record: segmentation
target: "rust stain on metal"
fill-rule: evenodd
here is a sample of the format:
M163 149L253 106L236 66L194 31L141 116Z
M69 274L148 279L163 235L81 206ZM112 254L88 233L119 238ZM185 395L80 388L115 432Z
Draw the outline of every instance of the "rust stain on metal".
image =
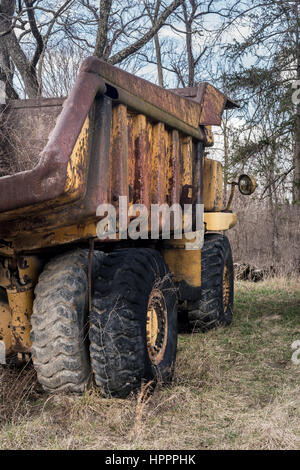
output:
M133 142L134 136L133 134L134 130L134 114L129 113L127 114L128 124L128 191L129 205L133 204L135 199L134 191L135 171L135 163L134 150L136 147Z
M222 165L212 160L203 160L204 147L214 144L210 125L219 123L223 110L235 104L208 83L196 88L170 92L94 58L90 58L84 63L74 87L65 103L48 140L48 135L57 115L62 101L35 100L11 105L11 111L18 110L18 120L24 111L24 117L32 110L41 116L41 123L36 126L43 133L40 142L35 142L32 136L37 134L36 128L26 144L38 150L39 160L35 167L0 179L0 253L11 264L0 265L0 283L7 291L9 305L0 305L0 338L4 338L7 351L28 352L31 346L30 337L33 290L39 272L38 253L50 248L90 240L97 237L96 228L99 217L95 216L98 204L112 202L117 208L119 196L129 196L129 205L136 203L145 204L150 214L151 204L198 203L204 199L205 210L209 212L207 222L210 227L232 227L235 217L218 218L214 214L222 210ZM201 256L184 253L185 263L176 255L172 247L168 246L170 259L177 273L184 269L184 277L198 286L200 282ZM111 87L107 88L107 84L114 86L113 97Z
M125 105L119 105L113 108L112 117L111 144L111 151L110 155L111 167L111 199L113 204L119 201L118 200L119 196L128 196L128 128L127 109Z
M172 184L170 188L170 193L171 204L178 203L180 202L180 171L181 149L179 137L179 134L177 130L173 130L171 136L171 159L170 170L172 175L171 180Z
M84 63L74 88L66 102L41 156L40 162L33 170L0 179L0 192L6 196L0 202L0 220L5 221L0 226L0 237L10 243L11 253L68 243L95 236L96 210L99 204L109 202L117 203L119 196L129 196L129 204L144 203L149 210L151 203L184 203L201 201L201 170L196 149L200 141L204 146L212 143L209 125L194 133L184 126L193 124L199 129L204 104L210 102L212 107L217 106L220 112L224 95L207 85L201 89L202 97L198 103L192 100L201 94L199 89L181 91L181 97L116 68L95 58L90 58ZM110 83L110 79L116 87L117 100L101 95L106 89L105 82ZM221 193L207 204L218 209L221 199ZM153 106L156 110L155 116L164 118L160 121L153 117ZM212 182L206 194L212 194ZM41 106L47 106L47 100L43 100ZM179 121L184 125L178 130ZM30 106L39 106L33 101ZM130 101L128 95L135 98Z
M197 103L193 103L175 95L175 94L139 77L137 77L121 69L119 69L106 62L100 60L94 57L87 59L82 67L82 71L94 72L102 77L111 84L123 90L130 90L130 94L140 99L161 111L165 111L172 115L178 119L195 128L199 126L200 107Z
M8 300L11 313L11 349L15 352L30 352L31 342L30 337L31 325L30 318L32 313L33 297L33 286L28 286L19 288L19 286L15 288L7 290Z
M192 203L193 189L193 163L192 159L193 155L192 151L193 149L193 145L192 138L188 136L188 137L183 138L181 147L182 149L181 167L180 171L181 177L181 190L180 201L181 205L186 204Z
M203 164L203 189L204 205L205 211L221 211L223 208L223 183L222 166L220 162L213 160L205 158Z
M132 185L133 189L133 198L132 202L138 204L143 202L148 209L150 206L151 171L149 171L151 166L151 152L152 128L145 115L138 114L133 117L133 128L132 139L130 143L132 150L128 157L128 160L134 169Z
M0 190L1 194L0 205L0 212L12 211L22 208L22 214L26 209L28 212L33 211L31 205L53 200L55 205L59 204L58 197L64 194L67 175L67 169L71 155L90 109L93 103L95 96L98 92L104 93L106 89L105 85L102 79L94 74L89 74L81 71L69 96L64 103L63 109L57 120L55 127L51 133L48 141L40 156L39 162L34 169L9 176L0 179ZM8 218L14 215L10 213ZM17 193L15 190L16 186L18 189Z
M172 91L180 96L185 97L194 102L200 104L200 111L198 124L202 126L221 125L222 115L225 109L232 109L240 106L216 88L207 82L202 82L198 87L182 88L172 89Z
M87 240L96 236L96 225L97 221L95 217L93 221L88 221L84 224L76 224L59 228L50 232L42 233L24 233L14 240L15 251L30 250L38 250L42 248L54 246L71 243L81 240Z
M79 197L81 193L85 191L85 181L88 162L89 128L90 126L89 117L87 117L75 145L67 165L67 173L65 187L64 191L67 196L67 199L69 199L69 194L73 192L73 197Z
M10 353L12 344L11 333L11 314L9 306L7 303L1 300L0 303L0 340L4 341L7 353Z

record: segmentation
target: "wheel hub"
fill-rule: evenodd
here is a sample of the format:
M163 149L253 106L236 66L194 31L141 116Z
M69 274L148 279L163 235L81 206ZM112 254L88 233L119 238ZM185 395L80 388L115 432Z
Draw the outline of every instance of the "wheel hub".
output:
M161 291L155 288L151 293L148 305L147 316L146 330L148 354L153 364L158 364L163 358L167 342L167 310L164 297Z

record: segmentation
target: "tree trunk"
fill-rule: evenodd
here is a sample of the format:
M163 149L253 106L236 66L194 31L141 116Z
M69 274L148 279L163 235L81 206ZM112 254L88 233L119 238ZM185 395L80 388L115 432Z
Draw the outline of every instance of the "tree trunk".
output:
M195 69L195 60L193 55L192 40L192 25L191 27L192 22L191 18L189 18L186 6L183 2L183 9L184 17L186 32L186 46L187 50L188 66L188 87L194 87Z
M2 89L5 93L5 97L1 97L1 99L5 98L10 99L18 99L18 95L13 86L13 72L10 61L8 52L6 46L4 42L0 40L0 81L5 85Z
M5 42L8 50L9 50L11 58L12 59L22 78L25 86L25 94L30 98L36 98L39 94L39 86L36 74L34 67L32 67L23 51L20 46L14 32L12 32L5 37Z
M14 14L16 6L16 0L1 0L0 5L0 32L4 34L0 38L1 48L0 46L1 51L9 55L19 72L23 80L25 87L25 92L29 98L33 98L39 95L39 88L35 70L27 58L20 45L12 27L12 18ZM0 66L5 71L5 64L3 61ZM6 57L6 61L10 61Z
M100 58L104 58L106 46L107 46L108 22L112 4L112 0L100 0L100 17L97 34L95 49L94 54Z
M163 87L164 86L163 77L163 71L162 64L161 51L159 39L158 34L155 34L154 38L156 54L157 62L158 80L158 82L159 86Z
M293 196L293 203L300 203L300 104L297 104L295 120L295 130L294 165L295 168L294 173ZM300 49L299 26L299 17L298 0L295 5L296 30L296 43L297 65L297 80L300 80Z
M5 96L1 96L1 101L7 99L16 99L18 96L13 87L12 83L13 73L11 69L11 65L9 55L5 41L5 37L0 37L0 82L2 82L1 90L2 94L4 92ZM7 28L4 21L2 21L2 14L7 14L12 16L14 11L15 5L13 1L9 2L6 0L0 0L0 34L6 32Z

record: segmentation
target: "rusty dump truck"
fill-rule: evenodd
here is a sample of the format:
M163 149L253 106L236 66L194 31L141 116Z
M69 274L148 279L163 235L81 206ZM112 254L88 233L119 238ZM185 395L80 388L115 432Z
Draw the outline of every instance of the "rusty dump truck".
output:
M176 356L178 319L206 328L231 323L233 304L233 268L230 244L224 232L236 224L236 215L230 210L231 196L227 206L223 199L222 164L207 156L206 148L213 145L212 125L220 125L223 111L238 106L209 83L203 83L194 88L166 90L93 57L84 61L72 90L66 99L45 99L8 101L1 112L0 159L9 166L0 178L0 356L1 363L32 362L39 381L47 392L82 392L93 382L108 396L125 396L138 389L143 381L169 382L172 378ZM204 242L198 249L186 249L186 239L172 236L172 222L169 240L161 237L161 224L159 237L142 237L134 239L120 235L118 221L115 237L99 237L98 225L106 216L97 209L103 204L112 206L118 216L120 196L127 198L129 208L136 204L147 208L150 215L153 205L204 205L202 225ZM252 177L242 174L236 183L245 195L253 192L255 185Z

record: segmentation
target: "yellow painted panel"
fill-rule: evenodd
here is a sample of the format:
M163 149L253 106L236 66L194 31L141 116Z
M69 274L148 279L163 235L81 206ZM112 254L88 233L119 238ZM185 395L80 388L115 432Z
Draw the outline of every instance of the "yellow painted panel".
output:
M97 221L92 221L85 224L79 224L61 228L45 233L24 234L19 238L14 240L14 246L17 251L27 249L39 249L45 247L71 243L75 241L84 240L91 238L96 237L96 225Z
M211 231L220 231L227 230L235 226L237 221L237 215L234 213L211 212L213 213L204 213L204 221L206 224L206 230Z
M67 170L67 175L64 193L67 195L72 193L72 200L74 200L80 191L85 182L88 163L88 153L89 131L90 124L89 117L87 117L81 131L74 148L68 163Z
M128 196L128 127L127 106L121 104L114 107L112 113L111 145L110 152L110 184L112 203L118 203L119 196Z
M11 314L10 309L8 304L2 301L0 301L0 340L4 341L4 342L6 349L6 353L10 353L12 344L11 331Z
M222 164L215 160L204 158L203 165L203 194L204 210L209 212L210 211L221 211L223 208L223 183Z
M160 122L153 126L152 145L152 152L151 175L151 203L160 204L165 202L165 196L167 192L166 183L166 173L167 169L166 160L166 135L164 123Z
M31 347L30 333L31 329L31 325L30 318L32 314L33 296L33 288L19 291L17 290L7 290L8 300L11 312L11 330L12 350L16 352L29 352Z
M187 186L192 186L193 182L193 173L192 175L193 165L192 158L193 152L193 148L192 137L187 137L183 138L182 143L182 173L181 178L182 182L182 186L189 185ZM192 198L192 196L191 192L188 196L188 197Z
M206 146L209 147L213 146L214 144L214 135L212 131L212 126L208 125L210 126L205 126L205 130L206 140Z
M185 244L191 242L191 240L186 240L184 237L179 240L170 240L170 248L168 248L168 242L162 252L164 258L169 267L172 274L173 274L175 282L186 281L191 287L197 287L201 286L201 250L189 250L185 249Z

